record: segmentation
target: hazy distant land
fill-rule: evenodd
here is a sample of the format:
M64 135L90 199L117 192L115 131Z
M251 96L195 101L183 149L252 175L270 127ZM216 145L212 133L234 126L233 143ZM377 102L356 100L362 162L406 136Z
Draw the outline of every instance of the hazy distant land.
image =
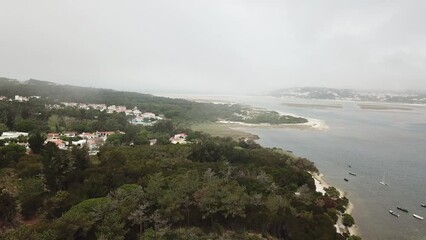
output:
M414 110L411 108L396 106L388 106L384 105L368 104L358 104L358 105L361 109L370 110L398 110L407 111Z
M321 87L301 87L297 88L293 88L279 89L271 92L266 95L284 98L307 99L330 100L360 101L367 102L377 102L398 103L421 104L426 104L426 93L422 92L404 91L395 92L389 91L390 92L378 91L365 91L349 89L323 88Z
M306 108L342 108L342 105L340 104L312 104L294 103L282 103L282 105L289 106L289 107Z

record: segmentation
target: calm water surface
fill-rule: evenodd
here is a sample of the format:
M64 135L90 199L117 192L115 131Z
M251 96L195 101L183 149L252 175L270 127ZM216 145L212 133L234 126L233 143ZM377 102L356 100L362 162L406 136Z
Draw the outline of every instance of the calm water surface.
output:
M420 203L426 203L426 107L418 106L409 106L413 111L391 111L361 110L355 102L341 102L343 108L333 108L323 109L292 107L282 105L283 102L316 103L325 103L320 101L304 100L288 100L269 97L225 97L221 96L214 99L227 100L278 111L287 112L311 118L317 118L325 121L330 129L323 131L315 131L288 129L271 129L245 128L245 130L257 134L260 138L259 143L268 147L278 147L289 150L300 156L308 158L313 161L325 176L328 182L349 194L349 199L354 203L355 207L353 214L364 239L426 239L426 220L422 221L412 218L413 212L426 218L426 208L421 208ZM400 212L400 218L394 217L387 212L391 209L396 210L397 205L407 208L409 213ZM384 186L378 183L384 178L389 186ZM348 175L348 171L357 172L357 177ZM350 182L345 182L342 178L348 178Z

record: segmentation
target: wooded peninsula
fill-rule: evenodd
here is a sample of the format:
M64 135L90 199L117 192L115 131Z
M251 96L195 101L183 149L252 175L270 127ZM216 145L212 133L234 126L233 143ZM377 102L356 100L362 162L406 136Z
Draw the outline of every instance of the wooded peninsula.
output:
M265 148L250 139L242 138L237 141L230 138L214 137L203 132L193 131L190 127L195 123L215 122L219 119L257 123L279 124L307 122L304 118L283 116L275 112L263 111L254 112L246 107L234 104L216 104L158 97L147 94L62 85L44 81L32 80L21 82L0 77L0 167L0 239L28 239L32 240L63 239L110 239L125 240L148 239L345 239L361 239L344 233L337 233L335 225L339 217L343 217L343 225L352 226L353 218L344 214L348 200L331 187L323 194L316 191L315 184L310 172L319 172L309 159L297 157L279 148Z

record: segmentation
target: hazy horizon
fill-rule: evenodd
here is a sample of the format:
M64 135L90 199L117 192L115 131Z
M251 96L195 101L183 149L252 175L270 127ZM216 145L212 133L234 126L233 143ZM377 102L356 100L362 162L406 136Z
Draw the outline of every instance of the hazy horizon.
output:
M164 92L171 93L242 94L262 93L282 88L297 87L321 87L366 90L401 91L409 90L426 91L426 30L422 23L426 22L425 1L337 1L201 1L138 1L134 0L116 1L58 1L48 0L36 3L29 0L18 1L4 0L0 12L0 28L2 35L0 41L0 76L21 80L35 79L73 85L150 93Z

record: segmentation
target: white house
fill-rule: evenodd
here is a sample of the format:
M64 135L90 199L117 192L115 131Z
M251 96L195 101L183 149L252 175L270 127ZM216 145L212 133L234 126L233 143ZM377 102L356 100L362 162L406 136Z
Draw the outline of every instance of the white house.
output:
M24 102L25 102L29 100L29 98L23 96L17 95L15 95L15 101Z
M169 139L172 144L184 144L188 143L186 141L187 134L185 133L180 133L175 135Z
M145 118L148 119L156 119L156 115L154 113L148 112L146 112L142 114L142 116L145 120Z
M0 140L11 138L11 139L16 138L18 138L20 136L28 136L28 133L24 132L16 132L10 131L12 132L3 132L1 136L0 135Z

